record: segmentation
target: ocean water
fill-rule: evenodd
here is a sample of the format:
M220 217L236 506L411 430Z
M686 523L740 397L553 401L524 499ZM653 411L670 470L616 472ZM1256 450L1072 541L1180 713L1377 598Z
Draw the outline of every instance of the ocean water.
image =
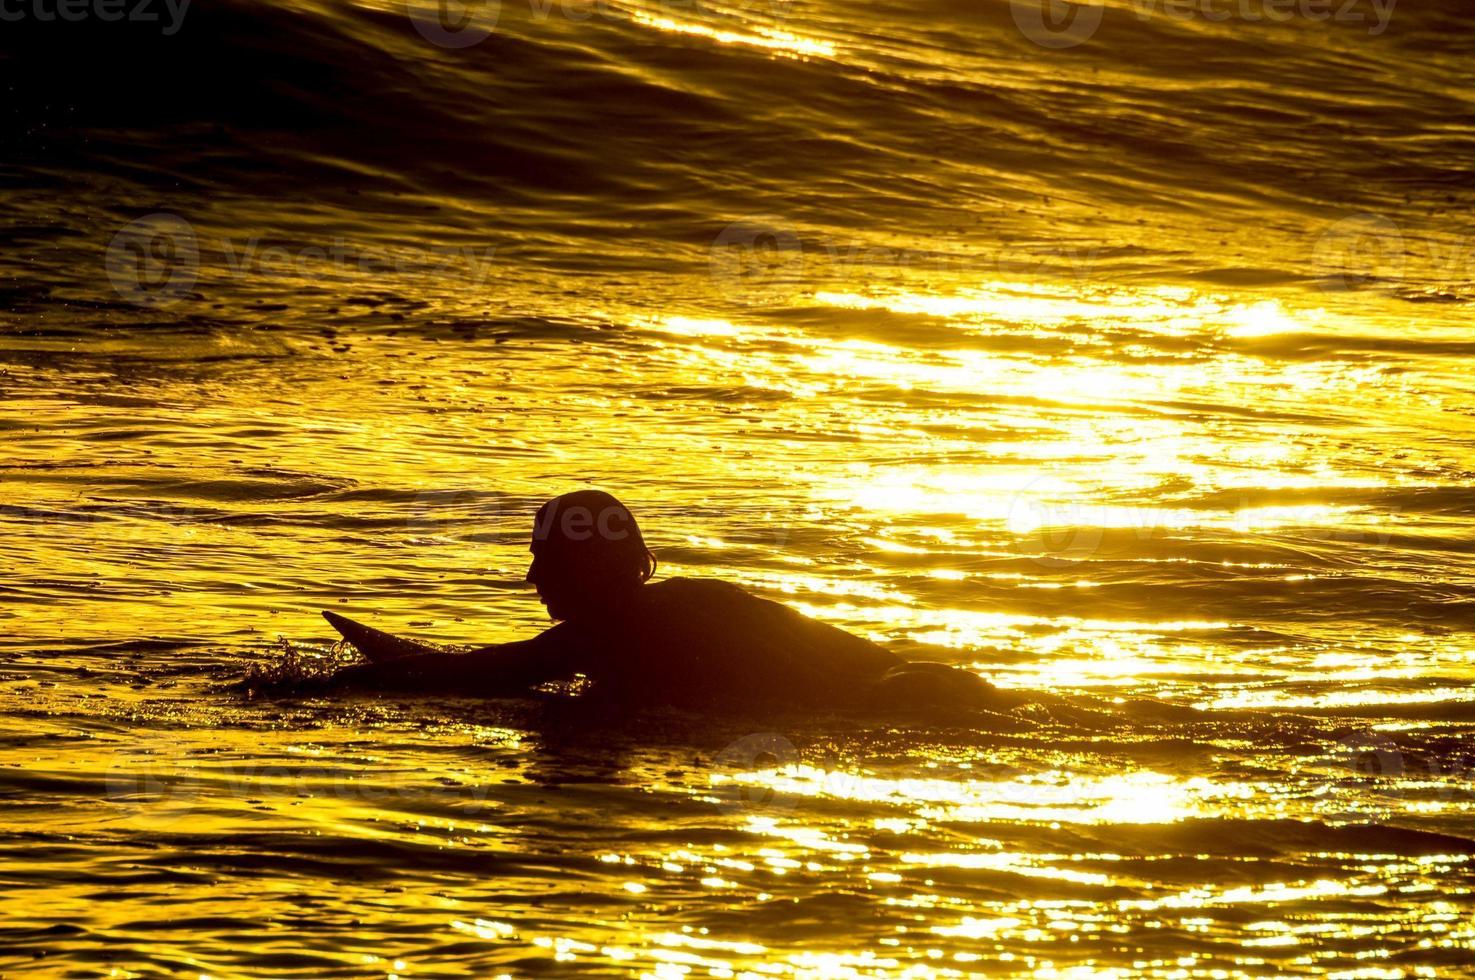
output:
M0 258L0 976L141 977L1403 977L1467 975L1475 938L1475 703L1475 464L1470 301L1475 292L1471 7L1458 1L1279 5L1112 0L1103 7L999 2L525 2L443 10L385 2L202 1L106 21L94 4L69 21L32 4L4 26ZM322 670L334 661L324 607L425 640L488 644L546 626L522 579L532 514L547 497L582 485L616 492L638 516L666 574L723 577L915 656L954 662L1039 701L1010 713L584 717L576 704L240 693L233 682L293 650Z

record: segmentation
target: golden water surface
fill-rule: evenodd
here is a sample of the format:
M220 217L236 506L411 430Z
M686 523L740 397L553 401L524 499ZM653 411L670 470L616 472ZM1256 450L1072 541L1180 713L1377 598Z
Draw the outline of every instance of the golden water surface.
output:
M1459 976L1475 948L1471 720L1475 396L1469 382L1469 270L1447 141L1469 133L1448 108L1468 98L1436 30L1352 45L1345 35L1144 21L1199 54L1155 75L1143 65L1179 51L1157 37L1054 55L1018 37L1005 4L857 10L840 2L795 4L790 14L626 3L582 22L507 5L486 48L434 50L387 4L218 6L305 31L208 34L223 67L198 85L238 85L232 37L327 65L307 80L339 98L323 152L241 109L222 130L110 129L6 185L18 228L0 358L0 975L76 977L1066 977ZM583 485L614 491L638 517L666 575L720 577L918 657L955 662L1027 697L1010 713L585 717L576 704L238 694L230 684L293 647L313 670L331 663L325 607L429 641L489 644L547 625L522 581L531 515L546 498ZM246 87L211 112L310 98L284 54L281 86ZM1335 54L1380 84L1314 86ZM1362 140L1403 153L1404 170L1366 171ZM117 162L136 144L157 155L145 177ZM1240 86L1202 66L1239 52ZM324 176L320 186L291 185L280 161ZM1154 186L1164 159L1180 163L1179 186ZM1188 132L1204 154L1157 147ZM675 126L668 156L642 141ZM1246 141L1247 118L1282 142Z

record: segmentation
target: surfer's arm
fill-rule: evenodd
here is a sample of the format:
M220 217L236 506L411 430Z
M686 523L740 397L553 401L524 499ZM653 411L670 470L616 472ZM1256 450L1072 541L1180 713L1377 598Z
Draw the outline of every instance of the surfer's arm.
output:
M427 653L345 668L333 675L334 686L409 691L439 691L480 695L515 694L542 683L567 677L575 673L574 650L561 624L530 639L491 646L464 653Z

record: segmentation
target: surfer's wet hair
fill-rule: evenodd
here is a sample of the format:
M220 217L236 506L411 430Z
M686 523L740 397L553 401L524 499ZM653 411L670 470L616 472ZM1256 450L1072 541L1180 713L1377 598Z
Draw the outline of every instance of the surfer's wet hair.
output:
M600 554L613 571L629 571L642 583L653 577L657 564L655 556L646 545L641 531L631 512L611 494L597 490L581 490L562 495L547 502L538 510L533 529L533 546L543 544L556 549L577 548L590 554Z

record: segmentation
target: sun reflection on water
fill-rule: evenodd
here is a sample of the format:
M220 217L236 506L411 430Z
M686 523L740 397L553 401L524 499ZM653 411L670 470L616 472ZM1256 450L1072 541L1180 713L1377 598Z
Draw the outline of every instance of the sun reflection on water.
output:
M749 46L787 57L833 57L837 52L837 46L830 41L802 36L789 31L758 24L750 24L744 29L725 28L653 14L639 10L631 10L630 17L634 23L672 33L710 39L719 43Z
M63 921L125 868L215 914L220 868L264 867L249 915L220 927L229 935L305 919L307 876L337 895L321 918L366 921L375 971L430 975L450 957L475 957L488 976L578 969L667 977L1194 976L1377 975L1387 951L1469 953L1470 862L1444 834L1474 810L1463 768L1427 762L1463 739L1474 649L1454 628L1459 568L1430 559L1461 543L1461 477L1385 412L1416 403L1452 455L1462 434L1407 376L1373 359L1276 355L1280 343L1343 329L1331 314L1174 288L1104 292L1001 282L888 295L818 290L803 311L630 317L628 330L576 330L580 347L534 335L427 366L437 340L366 335L360 351L300 360L308 376L283 384L284 357L234 363L236 386L271 392L271 403L228 404L206 368L160 376L162 438L151 461L129 455L135 419L71 442L93 483L11 481L7 506L87 517L29 524L23 536L53 575L30 598L88 590L99 561L126 562L128 581L95 590L118 611L106 630L163 636L190 622L231 644L252 629L312 636L317 605L345 596L445 641L513 639L545 624L516 585L526 565L525 517L553 481L605 480L629 489L667 572L725 578L920 657L955 661L1006 690L1060 696L985 718L771 722L820 741L789 765L723 764L709 720L653 719L638 735L682 743L583 771L560 740L456 705L438 722L386 708L239 706L159 738L160 753L87 750L74 663L57 655L7 663L6 695L24 707L6 758L31 773L18 798L137 777L141 787L81 806L69 840L16 850L18 884L61 852L96 846L99 870L18 895L26 914ZM110 666L107 727L184 719L213 693L172 700L163 683L191 681L172 664L153 673ZM112 398L90 365L65 398L16 399L47 438L71 439L79 397ZM644 26L705 41L828 56L822 42L651 18ZM21 632L86 639L104 627L37 600L5 609ZM248 439L213 452L181 436L197 426L253 432L271 424L272 459L255 460ZM1388 749L1346 733L1415 743L1387 773L1369 767ZM187 793L151 810L160 759ZM197 494L158 520L144 498ZM170 813L189 815L193 844L163 824ZM235 856L209 835L254 834ZM34 741L31 726L78 751L54 752ZM1431 744L1426 716L1454 719ZM454 509L429 505L447 491L466 496ZM29 802L9 819L32 835ZM1389 428L1359 441L1363 417Z

